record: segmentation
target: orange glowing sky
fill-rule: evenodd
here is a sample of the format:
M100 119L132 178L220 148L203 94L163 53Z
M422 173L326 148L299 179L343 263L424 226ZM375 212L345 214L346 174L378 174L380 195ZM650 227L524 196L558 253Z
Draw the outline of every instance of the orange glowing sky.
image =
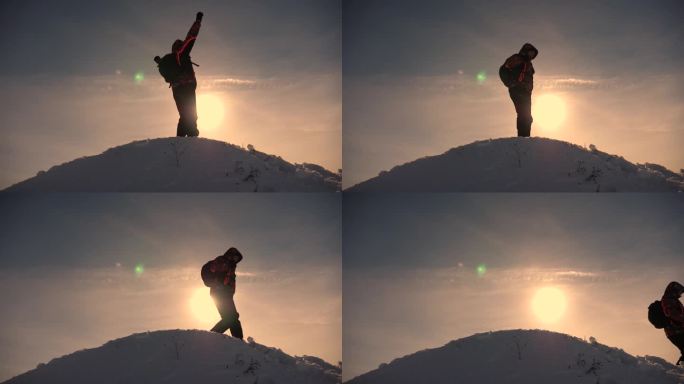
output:
M338 1L268 1L257 3L246 1L220 2L202 1L193 3L167 2L164 7L132 1L121 1L105 4L77 1L66 4L46 4L34 1L14 2L3 6L3 15L11 13L12 18L2 19L5 31L0 38L0 49L13 52L1 75L4 91L0 97L4 119L1 129L4 139L0 144L0 162L13 165L0 170L0 188L4 188L56 165L137 140L175 135L178 116L171 91L158 73L152 58L168 51L173 40L186 34L199 8L205 13L200 33L192 52L192 59L200 65L196 70L200 113L198 123L201 136L244 146L250 144L260 151L280 156L290 162L318 164L335 172L342 166L341 131L341 82L340 9ZM206 103L206 96L214 97L212 103Z
M7 379L52 359L85 348L96 347L110 340L138 332L165 329L209 329L220 319L215 309L204 307L200 317L193 308L193 297L199 289L204 289L199 272L203 263L223 253L230 246L236 246L246 256L238 266L236 302L245 333L260 343L279 348L289 354L318 356L334 364L341 360L341 312L340 197L334 194L291 194L269 195L215 194L77 194L54 196L35 196L29 200L19 196L4 196L0 201L3 214L0 224L3 240L0 245L0 290L14 293L14 299L0 302L3 342L0 347L0 380Z
M401 194L386 196L367 194L349 194L344 203L344 264L343 290L344 302L344 375L345 381L401 356L427 348L439 347L450 341L482 332L506 329L547 329L585 338L594 337L601 343L620 348L631 354L660 356L674 363L679 352L665 337L663 332L652 327L646 317L646 309L652 301L661 297L666 286L672 280L681 280L684 221L681 215L684 199L675 195L629 195L613 196L552 194Z
M344 127L344 188L349 187L398 165L484 139L515 136L515 111L506 89L498 78L498 67L527 41L539 48L539 54L534 60L533 110L536 115L531 135L554 138L586 146L593 144L603 151L622 156L631 162L660 164L677 173L684 165L684 151L679 150L684 140L684 78L680 71L682 31L680 19L684 10L682 2L673 0L660 1L657 6L634 0L616 4L591 1L570 2L502 1L471 2L434 0L427 3L399 1L389 8L382 2L344 1L343 17ZM563 100L565 117L552 129L542 124L546 114L557 115L563 112L552 105L539 110L546 94L552 94Z

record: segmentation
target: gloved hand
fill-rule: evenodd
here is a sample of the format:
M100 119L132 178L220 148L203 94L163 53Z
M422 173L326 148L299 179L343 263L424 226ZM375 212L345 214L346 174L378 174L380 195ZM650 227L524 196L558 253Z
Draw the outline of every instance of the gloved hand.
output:
M200 23L203 17L203 13L202 12L198 12L196 16L196 21L200 21Z

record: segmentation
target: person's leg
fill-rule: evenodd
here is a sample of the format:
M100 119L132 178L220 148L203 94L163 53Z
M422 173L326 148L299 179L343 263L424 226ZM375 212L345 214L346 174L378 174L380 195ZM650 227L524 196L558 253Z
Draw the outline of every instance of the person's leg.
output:
M238 319L236 318L235 322L232 328L231 329L231 335L234 337L242 340L243 338L243 332L240 320ZM239 319L239 314L237 314L237 316Z
M228 321L224 319L220 319L214 326L210 331L220 333L224 333L229 327Z
M195 137L199 136L199 131L197 127L197 118L198 120L196 101L196 84L188 85L187 108L187 114L186 131L188 136Z
M532 117L531 114L531 92L515 88L509 89L509 94L514 104L517 115L516 123L517 127L517 132L519 137L529 137L531 132Z
M242 339L243 335L241 324L239 320L239 314L236 309L232 295L226 295L224 296L220 296L214 297L217 307L222 319L212 329L212 331L222 333L229 329L231 330L231 336Z
M179 122L178 136L197 136L199 133L197 129L196 95L196 84L184 84L174 88L174 98L176 101L178 109L180 115Z
M183 132L185 136L192 136L197 129L196 128L197 115L196 113L195 84L186 84L182 86L183 90L183 98L181 119L183 119Z
M684 334L679 334L675 341L675 345L679 348L680 352L680 357L678 361L677 360L677 365L681 364L679 363L684 363Z
M224 308L224 298L220 295L212 292L211 296L214 302L221 317L221 321L220 319L211 330L212 332L223 333L230 327L230 322L228 318L224 316L225 311Z
M184 114L184 97L183 90L182 86L178 86L172 88L173 97L179 114L179 118L177 126L177 137L183 137L187 135L185 129L183 116Z
M523 127L521 123L523 122L520 117L521 111L521 106L520 93L511 88L509 91L509 95L514 105L516 112L516 116L517 114L516 120L517 136L522 136L522 131Z
M681 356L677 364L681 363L679 362L684 362L684 333L680 333L675 335L667 336L667 337L680 351L680 356Z
M528 138L531 134L531 126L533 119L531 113L531 92L524 92L522 98L522 114L523 136Z
M224 313L221 315L228 320L230 332L231 331L231 336L241 339L243 338L243 333L241 323L239 319L239 314L237 311L234 301L233 296L225 298L223 307Z
M230 326L231 335L236 338L243 339L243 332L240 320L239 319L239 313L235 310L234 315L235 313L234 318Z

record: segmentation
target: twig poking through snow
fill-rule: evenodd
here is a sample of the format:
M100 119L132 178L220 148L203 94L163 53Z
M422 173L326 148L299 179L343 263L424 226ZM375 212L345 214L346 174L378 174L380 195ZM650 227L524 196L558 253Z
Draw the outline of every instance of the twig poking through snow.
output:
M179 142L175 141L170 143L170 145L172 148L175 158L176 165L179 169L180 167L180 160L182 157L187 148L186 146L179 147L178 143Z

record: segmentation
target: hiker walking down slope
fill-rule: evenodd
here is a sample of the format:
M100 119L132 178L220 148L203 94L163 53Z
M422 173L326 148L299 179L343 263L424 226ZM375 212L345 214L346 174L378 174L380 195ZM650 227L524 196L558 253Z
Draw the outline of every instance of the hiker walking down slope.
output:
M677 282L671 282L668 285L661 300L661 304L665 315L669 321L669 325L665 326L665 332L666 336L680 351L680 357L676 364L684 363L684 307L681 301L679 300L684 292L684 286Z
M519 52L509 57L499 69L500 78L509 90L509 94L514 104L517 115L517 132L519 137L529 137L531 133L531 125L533 120L531 112L531 96L533 88L533 76L535 71L531 61L538 55L538 51L531 43L525 43L522 47Z
M221 320L210 330L214 332L223 333L229 328L233 337L243 339L243 331L237 310L234 301L234 296L236 288L236 269L237 265L243 258L242 254L235 248L231 247L222 255L208 262L202 267L201 274L202 279L205 285L210 287L210 294L216 304Z
M185 40L176 40L172 46L172 52L159 59L159 55L154 58L158 65L160 72L172 89L173 95L179 114L179 119L177 127L177 136L182 137L186 136L195 137L199 135L197 124L196 91L197 83L190 54L198 35L203 16L203 12L198 12L195 21L186 36Z

